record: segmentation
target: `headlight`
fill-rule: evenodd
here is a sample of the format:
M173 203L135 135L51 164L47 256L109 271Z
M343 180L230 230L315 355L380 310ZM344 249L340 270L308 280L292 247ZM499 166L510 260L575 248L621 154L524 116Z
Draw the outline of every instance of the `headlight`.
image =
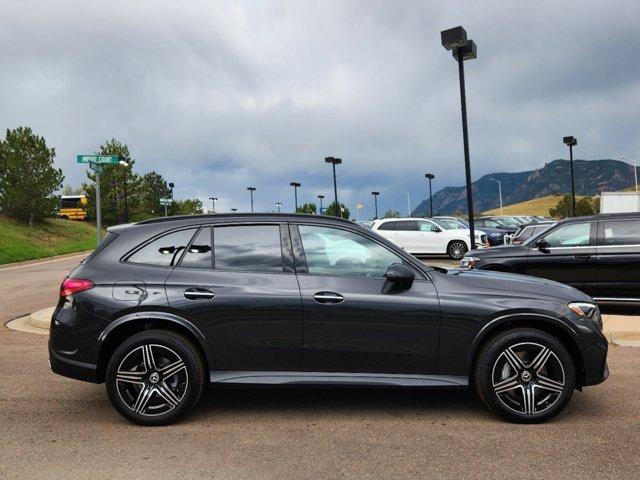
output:
M591 303L583 302L574 302L568 304L569 309L578 315L585 318L591 319L595 319L598 315L599 311L597 305Z
M460 264L460 268L466 269L470 269L474 268L474 265L480 260L479 258L470 256L471 257L463 257L461 260Z

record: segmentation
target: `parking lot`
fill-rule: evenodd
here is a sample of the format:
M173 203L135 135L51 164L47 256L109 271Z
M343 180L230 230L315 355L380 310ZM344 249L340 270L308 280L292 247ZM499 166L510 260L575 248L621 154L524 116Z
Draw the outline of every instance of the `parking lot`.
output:
M159 428L138 428L120 417L111 407L102 386L79 382L55 375L48 369L47 336L12 331L4 327L0 328L0 426L0 478L119 478L282 478L522 478L522 471L535 471L540 478L638 478L640 471L639 415L640 348L611 346L609 360L611 376L606 383L577 392L565 412L548 424L524 426L506 423L492 416L471 391L447 391L346 388L258 388L209 390L194 411L175 425ZM0 269L1 324L16 316L55 304L59 280L81 259L77 255L63 260ZM426 258L427 263L445 265L453 263L441 258Z

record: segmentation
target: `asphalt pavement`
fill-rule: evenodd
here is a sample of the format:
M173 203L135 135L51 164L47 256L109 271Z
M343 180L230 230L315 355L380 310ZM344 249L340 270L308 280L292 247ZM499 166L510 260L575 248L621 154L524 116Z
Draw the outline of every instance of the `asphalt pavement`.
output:
M48 367L46 336L12 331L0 325L0 479L11 478L181 478L243 479L416 478L640 478L640 348L611 346L609 359L611 378L603 384L576 393L564 413L544 425L513 425L491 416L471 391L340 388L277 388L209 389L198 406L178 424L159 428L136 427L121 418L109 404L104 387L55 376ZM45 263L0 269L0 323L54 304L61 279L82 257L76 257Z

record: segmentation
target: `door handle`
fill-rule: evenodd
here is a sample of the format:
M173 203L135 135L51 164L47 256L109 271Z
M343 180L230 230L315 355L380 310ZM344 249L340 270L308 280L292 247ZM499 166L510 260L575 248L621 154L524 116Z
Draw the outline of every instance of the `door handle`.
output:
M206 299L213 299L215 296L215 294L209 290L192 288L184 291L184 297L191 300Z
M342 295L332 292L318 292L313 297L316 302L321 303L329 303L333 304L340 303L344 301L344 297Z
M591 255L587 254L577 254L573 257L577 260L587 261L588 260L591 258Z

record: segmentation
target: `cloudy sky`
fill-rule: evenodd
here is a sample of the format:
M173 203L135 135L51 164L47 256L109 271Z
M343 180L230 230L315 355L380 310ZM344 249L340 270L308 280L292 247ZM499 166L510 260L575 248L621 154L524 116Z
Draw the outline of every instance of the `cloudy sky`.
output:
M154 169L176 184L176 197L219 197L219 209L249 209L248 185L256 186L256 209L270 211L278 200L291 210L294 196L289 181L301 181L300 201L314 200L319 193L331 197L331 172L323 157L340 155L345 163L338 167L339 194L352 209L358 201L365 204L361 217L373 216L372 190L380 191L380 210L392 208L406 212L408 191L413 207L426 195L424 172L436 174L435 189L464 182L457 68L450 54L440 46L440 30L462 24L478 45L478 59L466 64L473 179L490 172L532 169L567 155L560 140L564 134L579 137L578 158L640 157L640 62L638 58L640 1L445 2L427 1L174 1L3 1L0 29L0 129L29 125L57 150L56 162L73 186L85 180L83 168L75 164L75 153L90 153L112 136L128 144L141 173Z

